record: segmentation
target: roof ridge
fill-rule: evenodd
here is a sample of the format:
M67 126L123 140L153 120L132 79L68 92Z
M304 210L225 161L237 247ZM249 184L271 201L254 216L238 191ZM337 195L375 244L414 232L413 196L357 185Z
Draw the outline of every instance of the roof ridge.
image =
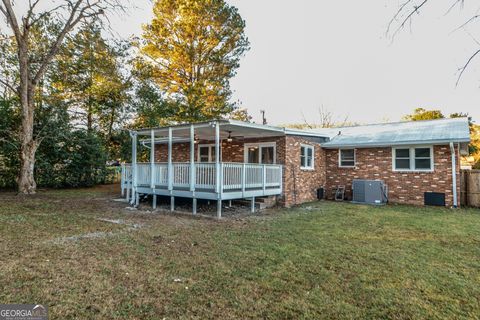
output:
M338 127L324 128L317 128L320 129L332 129L351 128L359 127L374 126L389 125L396 124L417 123L421 122L425 123L425 122L446 121L457 121L461 119L468 119L468 117L457 117L453 118L443 118L437 119L415 120L408 120L389 122L377 123L373 123L354 125Z

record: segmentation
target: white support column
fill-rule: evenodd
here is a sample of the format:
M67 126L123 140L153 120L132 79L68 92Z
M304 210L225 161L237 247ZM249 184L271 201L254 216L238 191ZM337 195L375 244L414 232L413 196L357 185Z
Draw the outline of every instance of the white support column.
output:
M175 197L173 196L171 196L170 209L170 210L172 213L175 209Z
M173 174L172 155L172 138L173 140L172 133L172 129L173 128L169 127L168 132L168 189L170 192L170 194L172 194L173 186Z
M196 215L197 213L197 200L198 199L194 198L192 200L192 211L193 215Z
M152 200L152 208L156 210L157 202L157 197L155 193L155 142L155 134L154 130L151 130L151 140L150 159L150 163L151 179L150 183L152 190L152 195L153 193Z
M246 178L246 165L247 164L243 163L242 168L242 197L245 197Z
M137 187L137 133L135 132L131 132L132 142L132 199L131 203L132 205L136 203L137 195L136 197Z
M262 170L262 184L263 192L265 195L266 187L266 166L264 163Z
M280 171L279 175L280 187L280 193L283 194L283 185L284 181L283 174L283 166L280 166L279 173Z
M220 126L218 121L216 121L215 124L215 147L216 177L216 191L219 199L221 191L220 170Z
M252 197L251 200L251 213L255 213L255 197Z
M194 126L195 125L191 124L190 129L190 191L193 192L195 191L196 178L195 157L195 137Z
M121 167L121 197L124 197L125 193L125 187L126 183L125 174L125 164L122 164Z
M155 189L155 183L154 179L155 175L155 134L154 130L151 130L151 141L150 156L151 176L151 188L154 189Z

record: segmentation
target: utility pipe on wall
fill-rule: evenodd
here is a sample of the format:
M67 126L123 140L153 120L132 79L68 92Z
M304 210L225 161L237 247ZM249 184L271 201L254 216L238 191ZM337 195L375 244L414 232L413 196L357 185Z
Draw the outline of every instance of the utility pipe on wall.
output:
M453 197L453 207L456 208L458 207L457 190L457 177L456 166L457 168L456 161L456 156L454 144L452 141L450 144L451 157L452 167L452 177Z

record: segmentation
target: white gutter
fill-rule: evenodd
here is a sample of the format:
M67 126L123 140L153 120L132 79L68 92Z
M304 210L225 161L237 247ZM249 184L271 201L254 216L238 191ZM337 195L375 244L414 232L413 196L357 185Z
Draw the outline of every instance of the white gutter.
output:
M452 178L453 184L452 182L453 190L453 195L454 199L453 200L453 207L456 208L458 207L457 192L457 183L456 164L456 156L454 144L453 142L450 142L451 159L452 163Z

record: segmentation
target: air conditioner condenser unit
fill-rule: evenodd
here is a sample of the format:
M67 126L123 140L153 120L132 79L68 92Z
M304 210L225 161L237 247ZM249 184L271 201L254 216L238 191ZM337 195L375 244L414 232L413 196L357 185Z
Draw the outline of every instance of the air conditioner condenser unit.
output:
M379 205L384 204L388 202L388 190L387 186L384 181L378 180L365 180L355 179L352 184L353 194L353 202L356 203L372 204Z

